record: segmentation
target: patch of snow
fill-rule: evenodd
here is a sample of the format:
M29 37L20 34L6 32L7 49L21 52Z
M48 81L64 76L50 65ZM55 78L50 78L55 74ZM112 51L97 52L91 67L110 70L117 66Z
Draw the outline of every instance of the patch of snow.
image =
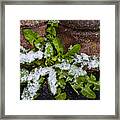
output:
M49 72L48 82L50 86L50 89L54 96L56 94L57 88L56 84L57 80L56 77L56 73L54 69L51 69Z
M21 69L20 74L20 82L23 83L21 82L26 82L28 78L29 72L29 71L25 69Z
M91 68L95 68L99 67L99 61L95 60L91 61L88 63L88 68L91 69Z
M40 59L39 60L43 58L43 53L44 52L40 51L35 52L31 51L25 54L21 53L20 56L20 63L26 63L26 62L30 63L36 59Z
M71 65L68 63L64 62L60 64L56 64L55 67L57 67L61 69L62 70L69 70Z
M89 56L84 53L79 54L81 55L76 55L74 59L74 64L73 62L74 65L80 63L81 67L84 68L82 67L87 66L88 68L89 69L94 68L98 68L99 66L99 57L93 56L94 57Z
M87 72L80 67L78 67L74 65L72 65L70 70L69 70L68 74L73 75L76 79L76 77L83 76L87 74Z
M56 78L56 74L55 70L51 67L48 67L44 68L40 67L39 69L37 68L33 69L35 70L33 71L28 75L26 79L28 79L28 83L26 88L24 90L21 97L23 100L33 99L33 98L36 94L36 93L40 86L39 84L39 80L40 76L43 76L48 74L49 75L48 80L49 86L50 84L50 89L54 96L56 94L57 88L56 84L57 80Z

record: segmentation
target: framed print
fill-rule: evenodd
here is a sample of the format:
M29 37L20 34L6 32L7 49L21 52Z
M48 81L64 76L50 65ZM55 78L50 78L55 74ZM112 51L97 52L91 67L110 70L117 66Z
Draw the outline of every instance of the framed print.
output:
M2 9L1 16L1 87L1 118L4 119L68 119L119 119L119 2L117 1L44 1L3 1L1 4Z

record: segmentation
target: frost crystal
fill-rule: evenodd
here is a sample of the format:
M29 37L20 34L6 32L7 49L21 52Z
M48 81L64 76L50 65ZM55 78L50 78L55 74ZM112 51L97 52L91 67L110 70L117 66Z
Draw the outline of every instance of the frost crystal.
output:
M53 54L53 48L51 44L52 43L47 42L49 43L46 43L44 55L44 58L48 58L52 56Z
M94 60L90 62L89 61L88 67L89 69L94 68L100 67L99 66L99 61L95 60Z
M25 63L26 62L30 63L36 59L42 59L43 55L43 52L39 51L35 52L31 51L25 54L22 54L21 52L20 57L20 63Z
M38 80L33 80L33 82L29 81L28 82L26 89L25 87L24 89L21 97L23 101L24 100L32 100L34 96L35 96L37 91L39 88L40 87L39 82Z
M65 62L64 62L60 64L56 64L55 67L57 67L61 69L62 70L69 70L71 65Z
M48 82L50 86L51 91L53 94L54 96L56 94L57 88L56 84L57 80L56 77L56 73L54 69L51 69L49 72Z
M25 69L21 69L20 74L20 82L26 82L28 78L29 72L29 71Z
M94 68L98 68L99 66L99 57L93 56L94 57L89 56L84 53L79 54L81 55L76 55L74 59L74 64L73 62L74 65L80 63L82 69L85 65L86 67L87 65L88 69Z
M81 55L76 55L76 58L73 59L75 60L74 64L77 63L81 63L82 62L82 58Z
M81 53L81 56L83 60L89 61L89 56L87 54L83 53Z
M87 74L87 72L80 67L78 67L74 65L72 65L70 71L68 72L69 74L74 76L75 78L79 76L83 76Z
M22 46L20 46L20 52L23 53L27 53L29 49L26 49Z

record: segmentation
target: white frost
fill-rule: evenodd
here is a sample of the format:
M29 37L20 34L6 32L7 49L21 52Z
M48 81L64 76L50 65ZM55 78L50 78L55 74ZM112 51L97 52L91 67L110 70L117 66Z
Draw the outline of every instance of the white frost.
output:
M20 51L23 53L27 53L29 49L26 49L22 46L20 46Z
M56 84L57 80L56 77L56 73L54 69L51 69L49 73L48 82L50 86L51 91L53 94L54 96L56 94L57 88Z
M76 55L74 59L74 64L73 62L74 65L78 63L80 63L81 67L87 66L88 68L89 69L94 68L98 68L99 66L99 57L93 56L94 57L86 55L85 53L81 53L80 55Z
M87 72L80 67L78 67L74 65L72 65L70 71L69 70L68 74L73 75L76 79L76 77L83 76L87 74Z
M51 67L48 67L44 68L40 67L39 69L35 68L34 71L32 71L26 79L28 79L28 83L26 88L24 90L21 97L23 100L28 100L29 98L29 100L33 99L33 98L36 94L36 93L40 86L39 84L39 80L40 76L43 76L48 74L49 75L48 80L49 86L50 84L50 89L54 96L56 93L57 88L56 84L57 80L56 78L56 74L55 70Z
M21 96L22 100L32 100L34 96L35 96L37 91L39 88L40 87L39 82L38 80L34 80L33 82L29 81L28 82L26 89L25 87Z
M89 56L87 54L83 53L81 53L81 56L83 60L89 61Z
M21 82L26 82L28 78L29 72L29 71L25 69L21 69L20 74L20 82L23 83Z
M94 68L100 67L99 66L99 61L95 60L92 61L88 63L88 67L89 69Z
M30 63L36 59L40 59L39 60L43 58L43 52L39 50L40 51L35 52L31 51L25 54L21 53L20 56L20 63L25 63L26 62Z
M56 64L55 67L57 67L61 69L62 70L69 70L71 65L65 62L64 62L60 64Z

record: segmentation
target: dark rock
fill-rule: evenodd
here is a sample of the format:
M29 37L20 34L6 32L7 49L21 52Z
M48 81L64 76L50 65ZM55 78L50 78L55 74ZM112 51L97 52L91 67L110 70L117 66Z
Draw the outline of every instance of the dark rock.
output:
M60 21L60 23L59 27L57 31L58 31L58 36L62 41L64 45L65 51L66 53L71 44L72 45L79 43L81 44L81 48L80 52L81 52L85 53L89 55L94 55L99 56L100 52L100 40L99 21L95 20L94 22L93 20L91 21L83 20L85 21L80 20L70 21L72 20L68 21L67 20L63 21Z
M47 24L44 25L35 27L32 27L32 29L33 31L38 33L38 34L43 37L47 34L46 33Z
M41 26L45 24L46 20L20 20L20 26L23 27L30 27Z
M88 30L86 31L93 30L91 31L95 30L99 30L100 28L100 21L98 20L60 20L60 24L64 26L69 27L73 29L82 30Z

